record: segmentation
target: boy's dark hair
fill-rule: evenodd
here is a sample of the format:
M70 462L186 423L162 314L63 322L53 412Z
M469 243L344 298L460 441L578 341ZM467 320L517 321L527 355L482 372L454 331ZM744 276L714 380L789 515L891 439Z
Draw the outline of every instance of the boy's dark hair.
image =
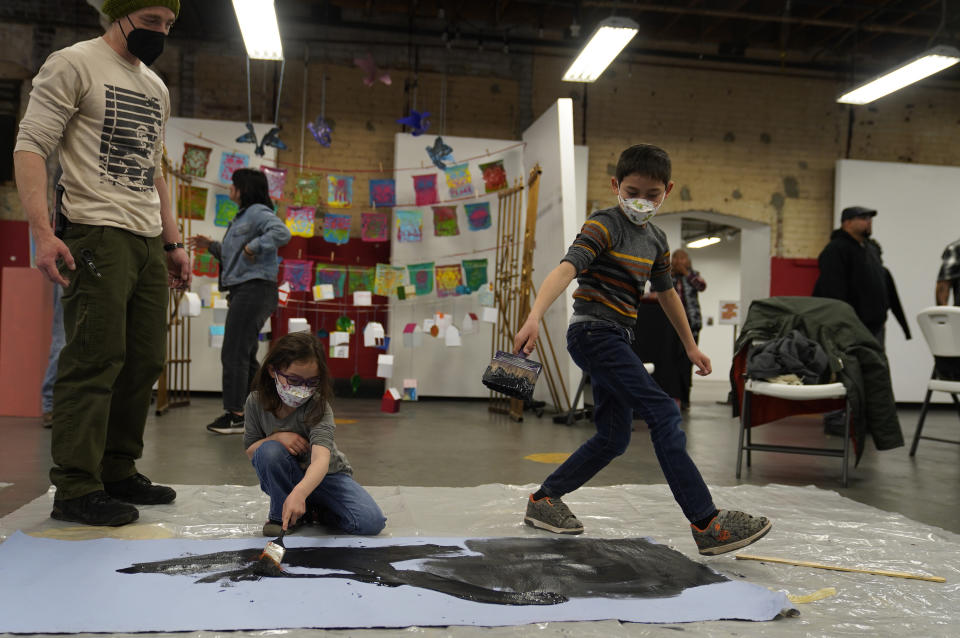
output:
M257 392L259 400L264 410L274 414L281 407L282 403L277 391L274 378L269 375L268 367L272 366L276 370L284 371L291 363L303 361L316 361L321 382L310 402L310 408L307 414L308 424L319 420L323 415L332 392L322 342L315 336L308 332L294 332L283 336L274 343L267 354L254 379L251 390Z
M232 182L239 192L240 199L239 208L244 209L254 204L262 204L273 209L273 203L270 198L268 182L265 175L259 170L244 168L235 171L232 176Z
M666 151L656 146L648 144L638 144L628 148L621 153L616 168L616 177L618 184L626 177L632 174L638 174L662 181L665 187L669 184L671 177L671 163L670 158Z

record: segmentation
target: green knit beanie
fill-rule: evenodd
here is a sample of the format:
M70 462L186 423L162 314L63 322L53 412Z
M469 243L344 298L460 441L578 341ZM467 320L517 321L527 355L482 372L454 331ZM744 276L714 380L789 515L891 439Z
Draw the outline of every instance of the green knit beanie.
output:
M124 17L137 10L154 6L160 6L168 8L174 12L175 16L179 16L180 4L179 0L104 0L101 11L112 21Z

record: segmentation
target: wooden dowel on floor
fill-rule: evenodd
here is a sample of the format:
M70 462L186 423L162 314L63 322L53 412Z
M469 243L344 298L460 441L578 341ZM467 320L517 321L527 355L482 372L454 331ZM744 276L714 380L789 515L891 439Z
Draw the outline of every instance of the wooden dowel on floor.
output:
M829 565L806 561L800 561L774 557L760 556L744 554L738 554L735 559L744 560L752 560L785 564L789 565L839 571L861 573L927 581L941 583L945 583L946 579L942 577L921 575L904 572L881 570L876 570Z

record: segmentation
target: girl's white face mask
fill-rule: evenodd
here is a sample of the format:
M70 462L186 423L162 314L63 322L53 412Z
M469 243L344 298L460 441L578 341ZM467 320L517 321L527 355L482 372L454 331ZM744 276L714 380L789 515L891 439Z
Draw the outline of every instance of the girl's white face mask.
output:
M278 374L275 379L276 386L279 397L283 403L292 408L296 408L302 405L312 397L316 393L316 388L287 384Z
M635 198L625 199L618 193L618 201L622 211L633 224L640 226L645 224L656 215L663 202L664 198L658 203L642 198Z

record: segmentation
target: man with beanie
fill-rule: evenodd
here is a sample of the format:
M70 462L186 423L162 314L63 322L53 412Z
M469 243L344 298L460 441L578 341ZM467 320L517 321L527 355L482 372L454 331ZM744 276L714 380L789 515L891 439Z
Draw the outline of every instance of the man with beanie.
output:
M142 455L144 426L153 388L165 359L167 288L189 288L191 274L162 171L164 127L170 112L169 94L163 82L148 67L162 52L164 40L179 12L178 0L105 0L101 11L112 21L103 36L51 53L34 79L30 99L20 127L14 155L17 186L36 247L36 265L54 284L63 286L62 301L66 341L60 355L54 394L51 479L56 488L52 518L94 525L122 525L138 519L137 505L170 503L177 496L171 488L154 484L136 470L135 461ZM49 227L45 159L58 148L62 172L56 229Z

